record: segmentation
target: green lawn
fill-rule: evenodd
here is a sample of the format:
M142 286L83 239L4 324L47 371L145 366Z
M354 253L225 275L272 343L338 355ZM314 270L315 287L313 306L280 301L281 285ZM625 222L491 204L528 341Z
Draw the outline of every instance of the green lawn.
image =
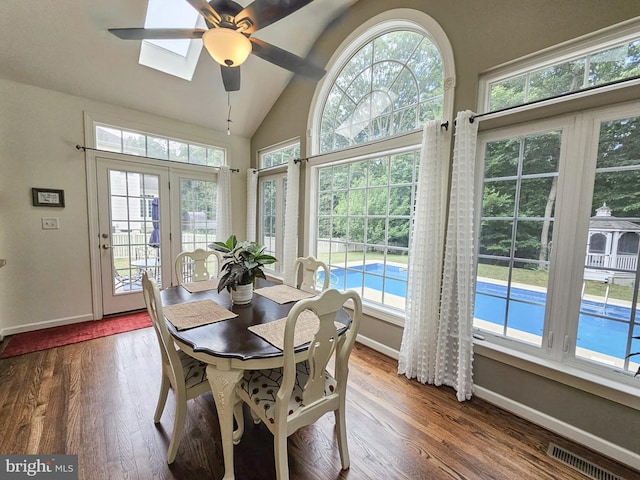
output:
M518 268L514 268L512 272L512 282L521 284L547 288L548 282L548 272L539 270L533 270ZM508 268L494 265L478 264L478 276L497 280L508 281ZM633 291L632 287L612 284L610 287L609 298L627 301L632 301ZM590 295L604 297L606 293L606 284L594 281L586 281L585 290L585 295ZM368 251L366 254L366 261L384 260L384 253L376 251ZM387 255L387 261L396 263L407 264L407 255ZM347 252L347 262L356 261L362 261L363 257L362 252ZM325 263L329 263L329 254L321 254L317 258Z
M548 272L544 271L518 268L514 268L512 272L512 282L541 287L546 288L548 283ZM507 280L508 270L506 267L492 265L478 264L478 276L505 281ZM628 301L632 301L633 290L631 287L611 284L608 298ZM585 290L585 295L591 295L604 297L606 293L606 284L594 281L586 281Z

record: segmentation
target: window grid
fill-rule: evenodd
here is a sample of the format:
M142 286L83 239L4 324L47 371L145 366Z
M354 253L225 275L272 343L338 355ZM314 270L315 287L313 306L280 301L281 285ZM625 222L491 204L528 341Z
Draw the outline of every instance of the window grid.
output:
M526 72L489 82L487 86L488 93L486 111L490 112L523 104L620 80L640 76L640 35L630 40L603 47L599 45L570 59L548 65L536 65Z
M364 299L395 309L404 310L406 306L407 274L410 229L412 221L416 187L418 150L405 153L377 157L367 160L360 160L333 166L319 167L318 172L318 184L317 257L330 265L332 287L342 289L356 289Z
M294 144L271 150L260 153L260 160L261 168L267 168L286 164L291 158L295 159L300 157L300 146L299 142Z
M597 156L591 207L592 215L589 224L590 239L585 257L583 294L580 303L580 313L578 323L576 358L587 361L614 365L635 373L640 366L640 359L627 356L639 350L640 342L631 337L640 335L640 322L637 315L638 301L638 281L640 277L639 254L640 222L640 206L637 201L638 189L640 182L640 150L635 139L640 125L640 115L600 122ZM607 339L603 345L596 338Z
M552 131L543 133L506 139L487 143L485 150L485 164L483 202L479 239L478 270L474 319L474 326L505 337L532 344L541 347L544 328L544 315L548 278L549 256L554 220L553 213L556 197L561 131ZM540 295L528 294L533 287ZM521 313L523 309L528 309L528 316Z
M153 159L174 161L196 165L215 167L223 166L226 162L226 151L218 147L191 143L179 140L138 132L130 131L107 125L95 124L96 148L107 151L132 155L148 157Z
M340 71L328 95L324 106L320 128L320 152L328 152L417 129L427 120L442 117L444 94L444 78L442 60L439 53L431 41L418 32L402 31L393 31L378 36L359 50Z

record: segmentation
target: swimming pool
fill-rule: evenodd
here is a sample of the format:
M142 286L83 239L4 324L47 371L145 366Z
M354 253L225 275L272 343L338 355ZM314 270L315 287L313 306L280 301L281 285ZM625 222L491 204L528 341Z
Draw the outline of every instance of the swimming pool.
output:
M620 359L625 357L630 315L630 308L611 304L605 304L583 299L581 303L581 311L579 323L577 346L589 350ZM385 267L383 263L372 263L366 265L350 266L346 269L338 267L331 267L331 286L340 289L358 289L364 287L405 298L407 290L407 268L391 265L386 266L387 279L383 278ZM534 290L512 287L507 322L508 327L540 337L543 333L546 293ZM474 318L503 326L506 308L506 286L488 282L477 282L474 309Z

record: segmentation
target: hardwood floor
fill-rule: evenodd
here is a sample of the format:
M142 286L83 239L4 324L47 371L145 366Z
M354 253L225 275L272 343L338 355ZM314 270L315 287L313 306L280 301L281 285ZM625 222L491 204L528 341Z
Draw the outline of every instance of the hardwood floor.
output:
M160 424L154 426L153 417L159 386L159 354L153 330L148 328L0 361L0 454L78 454L79 479L222 479L223 473L219 432L213 399L210 393L189 402L185 432L174 465L166 465L166 452L173 423L174 397L171 393ZM595 462L627 480L638 479L640 474L576 445L476 398L459 404L452 389L421 385L396 374L397 362L356 343L351 360L347 412L351 469L341 472L332 416L327 414L316 423L295 433L289 440L291 479L319 480L336 479L482 479L529 480L554 479L582 480L586 477L545 454L551 441ZM246 431L240 444L234 448L236 480L275 479L272 438L264 425L254 426L246 410Z

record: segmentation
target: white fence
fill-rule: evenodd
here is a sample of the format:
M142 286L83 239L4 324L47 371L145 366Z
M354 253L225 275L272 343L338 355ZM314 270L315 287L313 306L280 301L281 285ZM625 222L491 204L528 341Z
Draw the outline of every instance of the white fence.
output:
M150 234L132 233L114 233L111 238L113 254L114 258L131 258L133 259L145 257L145 251L148 252L153 248L147 245ZM215 240L215 235L195 234L185 231L182 235L182 244L189 248L196 246L193 248L205 248Z
M635 272L637 265L637 255L617 255L595 254L587 254L585 263L585 267L590 268L588 267L608 268L618 270L623 270L633 272Z

